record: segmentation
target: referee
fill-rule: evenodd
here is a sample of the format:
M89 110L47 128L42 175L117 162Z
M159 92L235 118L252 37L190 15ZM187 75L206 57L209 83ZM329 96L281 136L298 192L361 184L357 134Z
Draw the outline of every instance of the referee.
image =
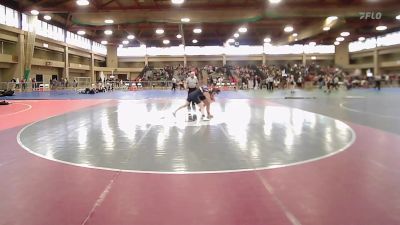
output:
M198 80L196 76L195 77L195 72L191 72L189 77L186 80L186 85L188 89L188 95L192 92L196 90L198 86ZM196 107L194 102L190 102L192 103L188 105L188 109L190 113L190 105L192 105L192 108L195 113Z

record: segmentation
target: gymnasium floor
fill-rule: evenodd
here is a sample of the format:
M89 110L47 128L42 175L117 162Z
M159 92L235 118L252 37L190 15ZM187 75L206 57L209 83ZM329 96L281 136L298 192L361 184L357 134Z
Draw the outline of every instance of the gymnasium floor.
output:
M400 88L386 88L380 92L370 89L334 92L328 95L320 91L297 91L292 95L287 91L253 91L223 92L211 107L215 118L210 121L186 122L186 113L184 109L174 118L170 112L184 102L187 92L151 91L102 93L94 95L81 95L66 91L17 94L10 100L13 104L0 107L0 200L0 224L47 225L81 224L122 225L128 224L149 225L324 225L400 225L400 107L399 102Z

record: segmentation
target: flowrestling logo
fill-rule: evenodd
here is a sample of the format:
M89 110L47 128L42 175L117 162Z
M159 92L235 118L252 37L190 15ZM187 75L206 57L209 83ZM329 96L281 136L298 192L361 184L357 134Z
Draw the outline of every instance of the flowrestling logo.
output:
M378 20L382 18L382 13L380 12L359 12L360 18L360 20L370 20L368 19L374 20Z

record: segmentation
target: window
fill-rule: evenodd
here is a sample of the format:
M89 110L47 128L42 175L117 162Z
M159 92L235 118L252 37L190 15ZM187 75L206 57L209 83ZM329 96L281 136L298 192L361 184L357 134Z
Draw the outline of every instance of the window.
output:
M0 24L6 24L6 14L5 10L6 10L4 6L0 5Z
M354 52L368 49L372 49L376 47L377 45L377 39L375 38L369 38L364 41L360 41L352 42L349 44L349 52Z

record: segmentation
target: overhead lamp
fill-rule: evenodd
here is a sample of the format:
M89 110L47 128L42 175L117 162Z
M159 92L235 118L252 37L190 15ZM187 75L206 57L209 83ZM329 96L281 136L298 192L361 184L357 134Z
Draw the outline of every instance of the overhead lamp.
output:
M359 36L358 41L365 41L366 38L364 37L360 37Z
M30 13L35 16L39 15L39 11L37 10L31 10L31 12Z
M89 1L87 0L77 0L76 3L77 5L81 6L85 6L89 5Z
M264 43L270 43L271 42L271 38L265 38L264 41Z
M106 30L105 29L104 34L108 35L112 35L113 33L113 31L111 30Z
M316 56L311 56L311 60L316 60Z
M297 37L296 39L295 37L295 41L298 41Z
M172 0L170 1L174 4L180 4L184 3L184 0Z
M183 35L179 34L175 36L179 39L183 38L182 37L182 36Z
M163 44L168 45L166 44L170 44L170 41L168 40L163 40Z
M190 18L181 18L181 22L187 23L191 21Z
M159 29L161 28L157 29L156 29L155 33L156 31L156 34L163 34L164 33L164 29Z
M192 43L196 44L197 42L198 44L198 40L194 39L193 41L192 39Z
M325 27L323 27L323 31L329 31L331 28L327 26Z
M121 44L125 45L129 44L129 41L127 40L125 40L121 42L123 43Z
M380 25L382 26L377 26L376 29L378 31L383 31L387 29L387 26L384 26Z
M274 4L280 3L282 1L280 0L269 0L269 3Z
M326 22L329 23L330 23L338 19L338 17L336 16L329 16L328 18L327 16Z
M79 35L85 35L87 33L83 30L80 30L76 33Z
M294 28L291 26L286 26L284 29L284 31L288 33L293 32Z
M237 33L236 32L233 36L236 38L238 38L240 35Z
M346 37L350 35L350 33L348 32L341 32L341 34L340 35L344 37Z
M234 43L236 41L233 39L229 39L228 38L227 43Z
M297 37L299 35L297 33L293 33L292 35L293 37Z
M129 35L128 34L127 39L131 40L135 39L135 36L133 35Z
M337 40L335 41L341 42L345 40L345 38L343 37L339 37L335 39Z
M103 40L102 42L101 40L101 44L106 45L108 44L108 41Z
M316 46L316 42L310 42L309 45L312 46Z
M49 15L45 15L43 18L48 21L49 21L53 18Z
M396 18L398 20L400 20L400 15L397 15Z
M247 32L247 28L245 27L240 27L238 31L241 33L246 33Z
M198 28L196 28L192 31L197 34L198 34L202 32L202 29Z
M334 44L335 45L339 45L341 43L339 41L335 41Z
M43 43L43 47L48 48L50 46L46 43Z
M111 19L107 19L103 21L107 24L113 24L114 22L115 21Z

